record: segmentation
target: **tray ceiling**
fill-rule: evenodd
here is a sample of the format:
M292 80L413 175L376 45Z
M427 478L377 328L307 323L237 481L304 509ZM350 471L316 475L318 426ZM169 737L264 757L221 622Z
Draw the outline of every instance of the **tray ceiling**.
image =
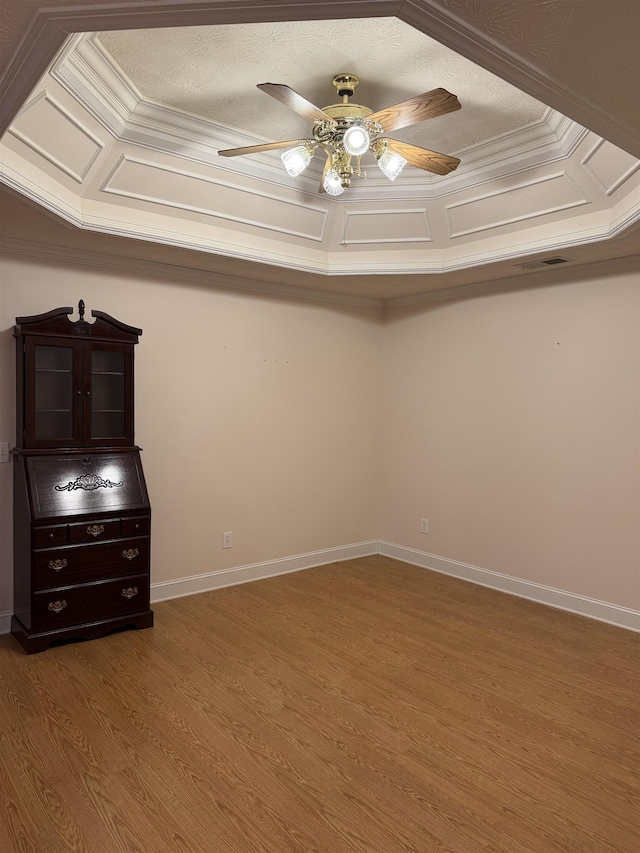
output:
M457 0L427 0L422 6L448 47L425 34L427 27L416 10L393 17L356 17L332 20L269 22L250 2L229 2L222 13L212 4L173 2L171 26L105 30L69 38L3 136L0 178L6 185L87 233L109 235L133 238L189 254L188 268L219 269L271 281L264 265L281 268L283 279L308 287L325 278L319 290L385 299L437 291L439 286L490 279L492 269L501 277L539 256L564 253L572 263L632 253L634 228L640 217L640 164L632 155L461 55L484 58L488 67L496 67L474 8L457 9ZM357 74L362 82L353 100L377 110L439 86L457 94L462 110L394 133L394 137L462 158L460 169L443 179L408 167L393 185L381 175L372 157L366 181L357 181L337 202L317 192L321 164L314 164L296 180L283 173L278 151L230 160L216 156L219 149L309 135L309 123L255 88L258 82L284 82L320 107L338 101L330 79L341 70ZM515 40L527 63L553 64L564 76L557 28L581 17L576 4L495 2L502 9L489 36ZM626 80L611 103L620 116L629 114L634 84ZM514 79L524 80L523 68L495 43L501 72L515 67ZM565 51L585 66L581 52L590 21L582 21L584 32ZM185 27L203 6L217 22ZM622 121L612 121L612 135L627 144ZM470 43L462 11L472 19L477 37ZM509 35L504 28L506 12L519 23ZM361 2L344 6L359 11L381 5ZM580 96L565 99L580 114ZM137 5L160 9L164 4L143 0ZM129 24L135 16L130 6L121 16ZM81 20L92 4L84 2L77 18ZM306 3L298 11L290 16L307 17ZM162 20L153 14L144 24Z

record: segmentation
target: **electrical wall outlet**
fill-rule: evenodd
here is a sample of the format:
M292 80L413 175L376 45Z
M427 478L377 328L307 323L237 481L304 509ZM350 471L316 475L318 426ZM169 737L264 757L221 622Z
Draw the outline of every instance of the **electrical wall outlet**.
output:
M0 463L8 463L10 458L9 453L9 442L0 442Z
M227 549L232 547L232 532L224 532L222 535L222 548Z
M423 534L428 534L429 532L429 524L428 519L421 519L420 526L420 532Z

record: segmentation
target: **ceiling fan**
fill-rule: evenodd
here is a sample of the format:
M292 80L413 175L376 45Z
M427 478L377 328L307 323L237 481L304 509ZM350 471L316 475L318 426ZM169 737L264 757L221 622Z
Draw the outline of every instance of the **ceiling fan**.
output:
M440 175L445 175L457 168L460 159L380 135L388 132L460 109L460 104L456 96L441 88L436 89L374 113L369 107L348 102L359 82L358 76L348 73L335 75L332 82L343 102L319 109L285 84L260 83L257 87L313 123L312 138L276 142L219 151L219 155L229 157L252 154L282 148L289 149L280 156L289 176L296 177L308 166L317 150L321 149L327 155L319 190L336 197L349 187L353 175L366 176L361 170L361 157L370 150L386 177L393 181L407 164Z

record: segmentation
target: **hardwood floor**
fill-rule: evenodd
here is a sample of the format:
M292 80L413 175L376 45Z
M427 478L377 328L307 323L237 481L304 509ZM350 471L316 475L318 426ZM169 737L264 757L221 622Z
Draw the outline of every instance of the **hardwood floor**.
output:
M113 635L101 640L58 647L27 657L10 635L0 639L0 850L40 853L289 853L477 853L635 853L638 849L638 635L498 593L378 556L333 565L155 605L156 628Z

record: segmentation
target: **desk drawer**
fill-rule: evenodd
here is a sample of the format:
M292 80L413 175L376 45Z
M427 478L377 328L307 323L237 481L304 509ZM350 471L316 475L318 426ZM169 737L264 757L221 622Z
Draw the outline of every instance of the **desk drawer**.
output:
M122 518L122 536L133 536L148 535L150 531L150 517L147 516L143 517Z
M121 536L121 524L120 519L103 520L97 519L69 525L69 543L77 543L103 541L115 538Z
M47 548L59 545L63 545L67 543L68 539L68 529L67 525L62 525L58 526L50 526L38 528L34 528L33 535L34 546L37 548Z
M149 537L138 537L101 543L62 547L34 552L33 590L41 590L63 586L73 583L80 583L139 572L147 572L149 567Z
M34 593L32 597L32 631L36 632L92 622L147 610L149 606L149 575L130 575L118 579L60 588L55 590Z

